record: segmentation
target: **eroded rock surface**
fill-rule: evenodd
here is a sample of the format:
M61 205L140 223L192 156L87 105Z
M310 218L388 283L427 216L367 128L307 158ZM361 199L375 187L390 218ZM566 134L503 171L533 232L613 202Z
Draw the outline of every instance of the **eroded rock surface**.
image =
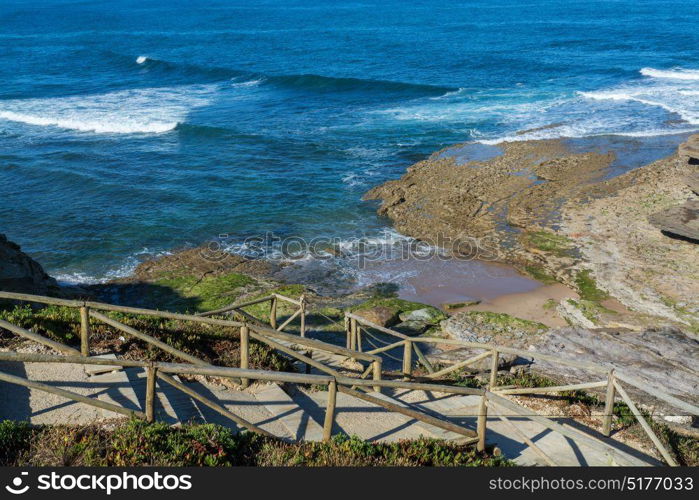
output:
M6 291L44 295L58 292L58 283L45 272L40 264L21 251L21 247L8 239L4 234L0 234L0 290Z

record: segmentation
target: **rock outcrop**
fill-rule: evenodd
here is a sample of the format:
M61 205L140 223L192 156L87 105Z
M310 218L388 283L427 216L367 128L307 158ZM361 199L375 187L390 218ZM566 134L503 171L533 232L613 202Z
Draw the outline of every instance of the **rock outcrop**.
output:
M20 245L8 240L4 234L0 234L0 290L5 291L38 294L43 295L56 293L59 289L57 282L46 273L40 264L21 251Z

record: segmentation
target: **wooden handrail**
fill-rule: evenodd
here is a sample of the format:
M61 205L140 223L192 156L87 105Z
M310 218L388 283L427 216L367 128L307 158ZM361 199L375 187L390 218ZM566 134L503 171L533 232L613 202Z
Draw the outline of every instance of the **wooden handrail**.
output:
M47 338L35 333L12 324L4 320L0 320L0 328L5 329L20 336L47 346L65 354L79 354L81 353L77 350L65 345Z
M227 312L252 305L254 305L268 301L270 301L275 297L272 295L261 298L241 303L235 303L218 309L206 311L207 312L198 313L197 316L210 316Z
M146 367L159 376L165 373L199 374L229 378L277 381L307 384L338 385L337 390L369 400L387 408L399 406L377 397L355 391L355 387L373 387L377 392L383 387L401 388L458 394L481 395L484 409L490 402L523 415L524 409L491 391L495 390L500 394L529 394L606 387L608 396L605 413L611 406L615 391L620 395L670 466L677 464L652 431L618 380L630 385L693 415L699 415L699 407L688 403L634 377L619 373L613 367L572 360L538 352L488 344L430 337L411 337L378 325L352 313L345 313L346 322L355 333L359 323L402 340L367 353L289 334L257 324L251 327L247 323L165 311L121 306L97 302L64 299L0 291L0 298L49 304L81 309L81 317L88 315L158 347L195 365L90 358L86 339L89 332L84 325L81 337L82 352L1 320L0 327L63 352L63 356L22 353L0 353L0 360L32 362L53 362ZM161 341L90 309L150 316L229 327L249 327L250 336L330 375L324 376L254 370L212 366L197 358L182 352ZM608 381L603 381L538 388L495 388L499 352L557 363L608 375ZM409 353L412 347L434 378L492 355L489 390L381 379L381 359L377 354L404 344L403 375L409 378L411 374ZM272 339L280 340L303 346L311 350L321 350L371 362L361 378L345 377L334 370ZM481 349L485 352L436 373L417 346L420 342L425 343L442 344ZM103 408L112 409L110 404L95 401L80 395L2 373L3 380L43 390L56 389L54 393ZM231 310L266 301L284 300L300 306L299 310L281 326L280 330L299 314L303 317L304 301L296 301L275 293L267 297L231 306ZM568 428L537 415L525 415L533 420L567 436L572 432ZM484 443L485 421L478 437L479 449ZM147 416L141 413L115 406L120 412ZM349 347L356 347L356 333L348 338ZM605 415L605 435L610 427L610 415ZM334 414L334 401L329 400L327 409ZM393 410L407 414L416 410L402 408ZM374 374L373 380L363 380L372 370ZM323 435L328 434L328 421L327 415ZM575 437L593 438L575 431ZM444 425L455 425L436 419ZM427 416L427 422L435 417Z
M89 311L90 316L121 331L157 347L174 356L178 357L196 365L208 365L210 364L194 356L190 355L170 346L170 345L146 334L144 334L135 329L95 311Z

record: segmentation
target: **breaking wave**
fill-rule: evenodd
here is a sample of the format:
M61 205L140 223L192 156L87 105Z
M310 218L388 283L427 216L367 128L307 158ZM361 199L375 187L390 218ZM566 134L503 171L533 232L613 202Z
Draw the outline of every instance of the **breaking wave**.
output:
M139 89L92 95L35 99L21 99L0 101L0 119L34 126L49 127L104 134L154 134L167 132L175 129L191 110L208 104L215 89L210 86L182 86L184 87Z

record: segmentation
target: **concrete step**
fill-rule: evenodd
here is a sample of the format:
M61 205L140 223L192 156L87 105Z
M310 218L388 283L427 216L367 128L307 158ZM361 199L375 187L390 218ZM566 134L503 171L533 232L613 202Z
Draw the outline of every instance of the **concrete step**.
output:
M147 380L145 370L141 368L129 368L122 370L103 373L93 376L91 380L105 384L106 390L97 396L100 400L132 409L144 411ZM190 397L161 380L156 380L156 396L154 408L155 419L173 425L188 422L203 422L204 419L198 407ZM105 417L114 417L118 415L108 410L102 410ZM180 381L178 377L174 376L176 380Z
M293 440L294 436L282 422L278 416L271 413L264 404L255 397L254 393L260 388L256 384L245 390L235 390L228 387L210 382L194 381L187 381L186 385L234 414L282 439ZM244 430L227 417L200 402L195 402L206 423L214 423L228 428L236 432Z
M440 428L421 421L416 421L415 425L424 430L426 434L439 439L452 440L462 439L466 436L449 431ZM398 405L407 408L420 411L435 417L444 419L444 417L438 412L406 402L402 400L386 394L374 392L370 392L369 395ZM466 427L474 429L473 425L476 420ZM458 424L464 425L463 421Z
M421 437L436 437L424 428L419 426L415 420L402 414L391 412L380 406L356 398L338 391L336 406L335 425L333 429L333 434L342 433L349 435L354 435L369 441L383 441L390 442L405 439L417 439ZM323 422L327 403L327 391L296 390L290 394L295 402L318 422Z
M123 368L118 365L83 365L84 371L88 376L92 376L104 373L120 370ZM116 355L112 353L94 356L91 356L95 358L108 359L116 359Z
M277 417L288 430L292 437L298 441L322 441L323 433L322 427L303 409L276 383L272 383L262 387L254 393L255 398L262 403L265 407L273 416Z

